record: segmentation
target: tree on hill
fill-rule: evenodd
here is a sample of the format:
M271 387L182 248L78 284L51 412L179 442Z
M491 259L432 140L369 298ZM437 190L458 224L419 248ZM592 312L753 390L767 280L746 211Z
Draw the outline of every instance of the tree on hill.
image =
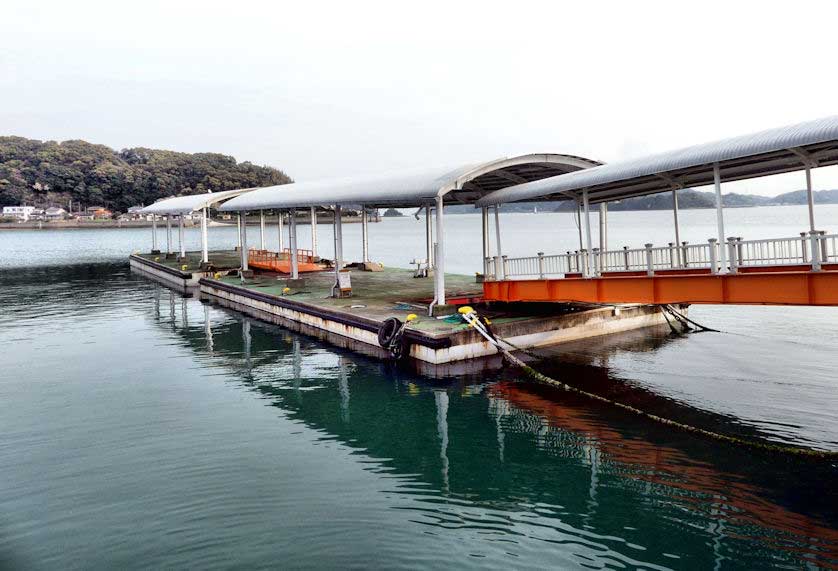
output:
M61 204L102 205L115 212L125 212L129 206L150 203L169 196L282 184L293 182L284 172L271 167L254 165L248 161L239 163L233 157L216 153L186 153L144 148L125 149L117 152L106 146L75 140L61 142L33 140L14 136L0 137L0 206L22 204L45 206Z

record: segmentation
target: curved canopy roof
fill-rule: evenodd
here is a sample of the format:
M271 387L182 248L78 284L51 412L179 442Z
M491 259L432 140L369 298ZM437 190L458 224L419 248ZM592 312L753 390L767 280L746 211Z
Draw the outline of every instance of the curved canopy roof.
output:
M486 194L509 185L523 183L598 165L599 162L569 155L553 154L532 154L463 166L415 170L372 176L314 181L260 188L226 202L219 210L236 211L296 208L331 205L365 205L371 207L411 207L431 202L438 196L443 196L446 203L471 203Z
M490 194L477 201L477 206L486 206L500 203L531 200L564 200L578 198L587 188L590 202L601 202L657 193L679 188L713 184L713 164L718 162L722 181L732 181L802 170L807 163L813 166L826 166L838 163L838 115L816 120L648 156L632 160L612 163L581 171L505 188Z
M170 198L158 201L144 208L139 212L142 214L155 214L159 215L178 214L186 214L218 203L254 190L254 188L242 189L183 196Z

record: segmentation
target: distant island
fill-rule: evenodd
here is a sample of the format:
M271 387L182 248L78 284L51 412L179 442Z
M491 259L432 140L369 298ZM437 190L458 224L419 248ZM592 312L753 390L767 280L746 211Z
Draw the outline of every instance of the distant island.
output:
M806 190L798 190L777 195L773 197L736 193L724 194L722 198L723 207L745 207L787 205L802 205L807 203ZM631 198L620 201L608 202L609 211L666 210L671 210L673 206L673 199L671 191L653 195ZM501 205L501 211L510 212L531 212L536 208L543 212L548 211L561 212L575 210L576 205L573 200L558 202L544 202L510 203ZM692 209L715 208L715 194L711 192L702 192L691 189L678 190L679 209ZM815 204L838 204L838 189L814 191ZM472 213L476 210L472 205L452 206L450 212Z
M216 153L187 153L139 147L116 151L106 146L78 140L60 142L35 140L14 136L0 137L0 206L30 205L44 209L52 207L73 208L73 212L95 207L115 213L126 213L131 206L148 205L164 197L289 183L293 180L282 171L268 166L258 166L245 161L238 163L234 157Z
M389 208L383 213L382 217L400 217L405 215L398 210L394 208Z

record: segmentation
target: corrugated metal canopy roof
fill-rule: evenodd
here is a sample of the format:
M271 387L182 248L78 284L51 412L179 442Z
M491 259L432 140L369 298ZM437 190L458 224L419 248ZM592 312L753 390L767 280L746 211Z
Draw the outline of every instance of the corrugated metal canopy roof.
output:
M653 155L632 160L612 163L593 168L505 188L490 194L477 201L477 207L507 202L541 200L565 200L578 198L586 188L590 201L596 203L658 193L678 188L713 184L713 164L718 162L722 181L732 181L802 170L808 160L814 166L826 166L838 163L838 115L816 120Z
M433 201L438 196L443 196L446 203L471 203L480 197L493 191L514 184L522 183L598 165L599 162L569 155L553 154L533 154L456 167L412 170L373 176L313 181L261 188L227 202L219 209L225 211L240 211L270 209L282 209L332 205L365 205L371 207L413 207Z
M211 206L220 202L255 190L255 188L249 188L247 189L241 189L175 197L158 201L142 209L139 213L146 214L155 214L159 215L178 214L185 214Z

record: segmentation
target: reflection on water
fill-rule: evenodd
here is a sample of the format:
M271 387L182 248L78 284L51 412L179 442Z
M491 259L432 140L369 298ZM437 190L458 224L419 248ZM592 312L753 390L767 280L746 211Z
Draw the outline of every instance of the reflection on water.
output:
M0 556L18 566L69 567L180 567L283 566L606 568L810 568L838 566L835 466L754 454L677 433L565 393L522 382L512 370L434 381L178 294L127 273L123 264L27 269L0 275L0 346L9 347L0 375ZM711 333L683 340L663 335L632 335L564 347L545 366L550 373L667 413L755 437L779 438L768 423L735 414L752 410L721 393L690 393L705 406L687 406L680 391L658 391L652 369L661 368L682 389L678 368L692 343L711 344ZM837 437L828 429L800 431L821 447L829 448ZM810 409L816 420L831 413L827 404ZM819 425L808 417L796 417L799 427Z

